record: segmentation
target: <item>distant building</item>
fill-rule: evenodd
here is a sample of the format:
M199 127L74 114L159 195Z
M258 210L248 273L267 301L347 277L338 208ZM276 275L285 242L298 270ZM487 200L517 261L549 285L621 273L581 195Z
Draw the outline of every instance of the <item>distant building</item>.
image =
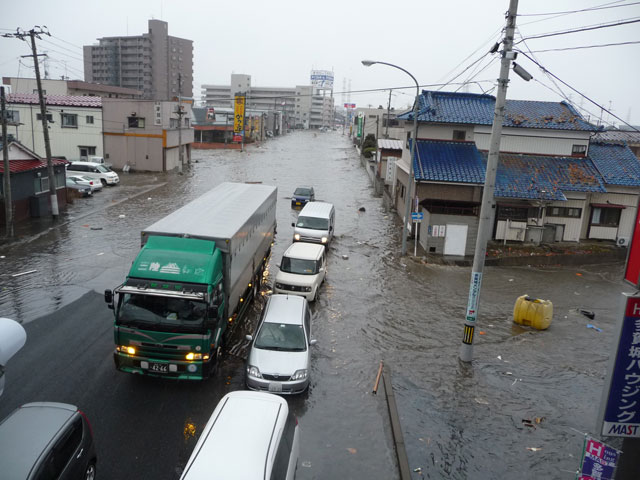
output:
M277 87L259 87L251 85L251 76L244 74L231 74L230 85L214 85L208 84L202 85L202 100L206 107L221 108L233 108L233 99L236 94L245 94L247 108L257 110L272 112L281 112L285 131L292 128L313 129L332 125L333 111L333 98L329 93L325 93L313 86Z
M149 32L138 36L106 37L98 39L99 45L84 46L84 63L85 81L127 88L143 91L142 98L149 100L172 100L179 95L179 77L181 76L181 95L185 97L193 97L193 41L168 35L168 23L160 20L148 20Z
M93 83L77 80L64 80L42 79L41 83L44 95L73 96L94 96L112 98L142 98L142 91L128 88ZM38 94L36 78L8 77L2 77L3 85L8 86L11 93L19 93Z

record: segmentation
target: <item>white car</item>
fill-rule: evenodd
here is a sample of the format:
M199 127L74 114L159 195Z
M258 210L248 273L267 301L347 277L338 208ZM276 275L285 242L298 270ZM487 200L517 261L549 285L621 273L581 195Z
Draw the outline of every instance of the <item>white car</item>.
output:
M301 242L295 242L287 248L282 258L279 271L276 275L274 285L274 294L291 294L304 296L309 302L318 299L319 289L326 277L326 249L324 245Z
M103 185L117 185L119 182L119 176L108 167L101 163L83 162L73 162L67 166L67 175L78 175L89 178L93 180L102 182Z
M66 177L73 180L78 184L88 186L90 187L92 192L99 191L97 190L102 190L103 186L101 181L95 181L87 177L78 175L74 175Z

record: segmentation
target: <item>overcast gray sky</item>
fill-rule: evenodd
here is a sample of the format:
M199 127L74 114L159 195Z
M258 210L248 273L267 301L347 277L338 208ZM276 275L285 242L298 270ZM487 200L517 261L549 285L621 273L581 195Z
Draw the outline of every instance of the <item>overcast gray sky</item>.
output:
M17 27L27 30L36 25L46 25L52 35L38 43L39 50L48 53L51 79L65 74L74 79L83 79L82 46L96 43L96 38L147 33L147 21L152 18L168 21L169 34L194 41L194 95L199 101L201 84L228 84L231 73L250 74L253 86L290 86L310 84L311 69L334 70L334 94L339 105L343 103L343 81L351 87L350 101L358 106L387 105L388 91L370 92L361 91L415 85L404 72L382 65L363 67L361 59L373 59L396 64L411 72L421 85L445 83L477 61L453 82L477 81L467 87L469 92L491 91L500 70L497 55L484 55L501 35L509 0L340 0L309 1L299 0L252 0L236 1L195 0L177 1L161 0L23 0L4 3L0 20L0 34L15 32ZM640 125L640 43L588 49L537 52L543 50L640 41L640 22L619 26L529 40L515 46L534 58L552 74L631 124ZM519 0L517 39L611 22L640 20L640 2L603 0ZM586 110L585 115L620 123L541 70L521 54L517 61L535 77L528 83L512 73L507 96L512 99L562 101L560 90L576 104ZM0 75L34 77L32 60L19 57L31 53L27 44L17 39L0 38ZM412 103L414 88L393 91L392 105L400 109ZM615 7L570 14L531 16L526 15L578 10L592 7ZM452 83L442 89L450 91L465 87Z

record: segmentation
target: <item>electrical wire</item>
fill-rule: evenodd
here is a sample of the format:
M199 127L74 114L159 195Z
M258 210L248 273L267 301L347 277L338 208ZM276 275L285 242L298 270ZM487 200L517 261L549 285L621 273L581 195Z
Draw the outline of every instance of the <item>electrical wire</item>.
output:
M546 16L553 15L563 15L586 12L602 10L625 7L636 5L640 4L640 2L635 2L626 4L618 5L614 5L620 3L621 0L618 1L606 3L599 6L591 7L583 9L570 11L558 12L541 13L523 14L517 14L518 17Z
M547 52L564 51L584 49L597 48L615 46L628 45L635 44L639 44L640 41L628 41L626 42L613 43L582 46L571 47L559 48L551 49L537 50L530 51L530 53L538 53Z
M537 39L569 34L595 30L604 28L608 28L631 24L640 22L640 17L634 17L628 20L620 21L614 21L618 23L608 23L582 27L575 29L560 31L552 32L544 34L532 35L528 37L524 37L521 41L513 45L516 45L525 40Z

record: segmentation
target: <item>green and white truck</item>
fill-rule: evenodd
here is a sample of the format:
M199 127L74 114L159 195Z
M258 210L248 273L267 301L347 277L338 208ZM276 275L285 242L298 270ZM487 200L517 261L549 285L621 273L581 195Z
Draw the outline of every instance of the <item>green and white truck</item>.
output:
M115 344L114 360L118 371L179 379L204 379L215 371L220 360L225 331L230 324L240 319L259 290L268 263L276 228L276 187L257 184L224 183L141 231L142 248L133 263L125 282L113 290L105 290L105 302L114 310L115 320L114 334Z

